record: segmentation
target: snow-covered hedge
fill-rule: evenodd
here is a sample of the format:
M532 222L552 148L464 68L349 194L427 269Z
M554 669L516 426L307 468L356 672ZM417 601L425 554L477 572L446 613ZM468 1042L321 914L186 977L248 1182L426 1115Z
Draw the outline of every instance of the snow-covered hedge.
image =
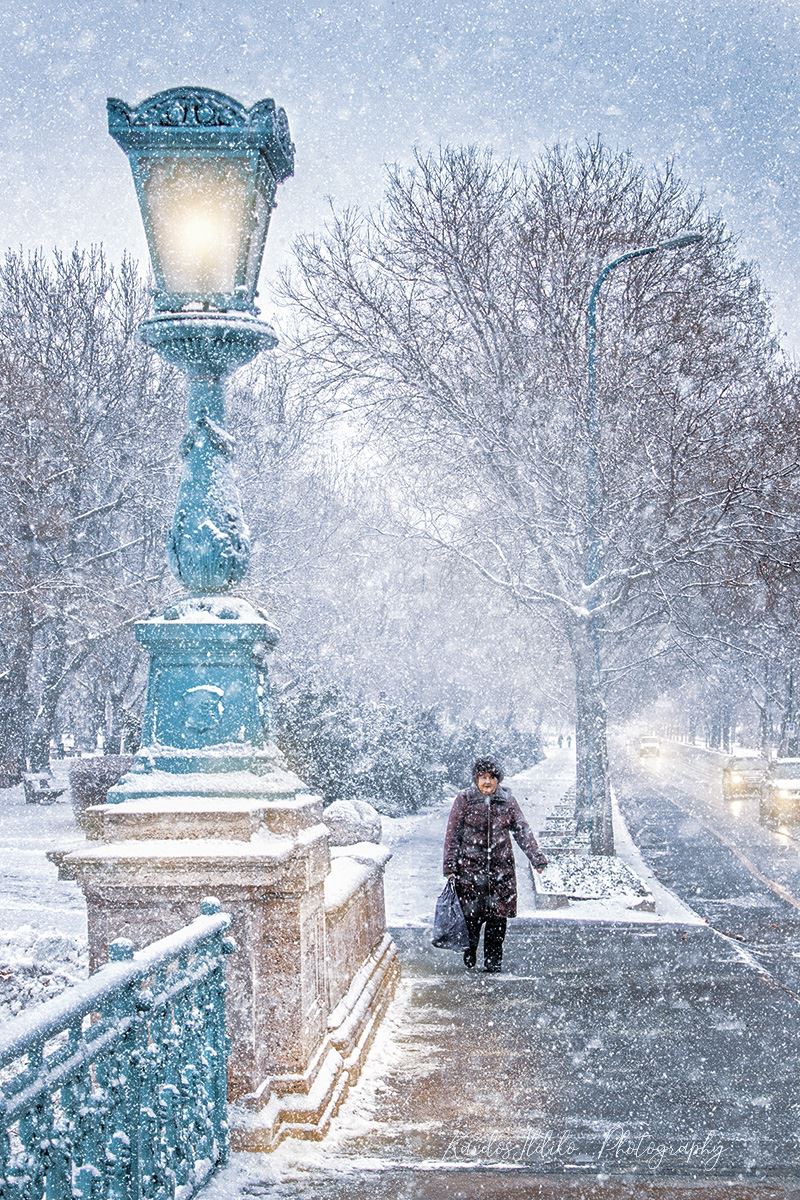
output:
M88 975L88 950L84 941L57 932L42 934L28 924L13 930L0 930L0 1021L13 1017L25 1009L56 996Z
M367 800L382 814L393 816L416 811L441 797L444 784L460 788L469 782L471 765L476 757L490 753L502 760L508 774L539 761L542 755L537 735L523 732L504 722L488 730L473 724L447 722L437 709L411 707L350 692L342 688L309 682L277 697L275 708L278 741L291 766L312 789L321 793L326 805L342 800Z
M133 757L129 755L110 755L76 760L70 771L70 792L74 812L79 823L83 824L83 815L86 808L105 803L108 790L113 787L133 763Z

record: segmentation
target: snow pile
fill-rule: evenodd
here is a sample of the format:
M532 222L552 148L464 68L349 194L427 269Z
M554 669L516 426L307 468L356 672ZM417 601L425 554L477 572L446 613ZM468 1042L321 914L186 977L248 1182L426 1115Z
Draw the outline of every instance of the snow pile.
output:
M323 819L330 832L330 841L332 846L348 846L363 842L380 843L382 830L381 819L376 809L369 803L357 800L337 800L324 809Z
M543 874L534 876L534 883L538 894L544 899L613 900L640 907L650 904L654 907L653 898L643 881L627 864L613 857L566 853L550 864Z
M24 925L14 930L0 930L0 1020L6 1020L31 1007L54 997L88 976L88 949L85 940L58 932L40 933L30 925Z

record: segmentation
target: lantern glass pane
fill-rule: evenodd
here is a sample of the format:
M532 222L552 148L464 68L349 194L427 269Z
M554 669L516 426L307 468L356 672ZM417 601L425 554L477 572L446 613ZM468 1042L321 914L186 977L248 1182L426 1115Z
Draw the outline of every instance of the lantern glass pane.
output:
M246 260L253 223L252 206L252 167L246 158L241 159L180 155L148 158L142 164L142 183L149 221L156 271L161 274L165 288L173 294L205 296L233 293L243 282L243 265Z

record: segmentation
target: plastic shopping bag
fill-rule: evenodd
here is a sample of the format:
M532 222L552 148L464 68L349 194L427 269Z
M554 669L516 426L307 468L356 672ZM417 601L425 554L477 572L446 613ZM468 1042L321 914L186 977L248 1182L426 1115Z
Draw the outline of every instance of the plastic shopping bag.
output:
M436 903L432 943L435 947L456 950L463 950L469 947L469 937L466 923L453 881L449 880Z

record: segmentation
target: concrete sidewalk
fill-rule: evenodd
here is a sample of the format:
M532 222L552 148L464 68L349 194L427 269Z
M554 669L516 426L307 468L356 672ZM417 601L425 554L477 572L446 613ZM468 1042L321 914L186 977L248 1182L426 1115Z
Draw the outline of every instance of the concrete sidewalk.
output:
M572 922L539 919L513 921L507 942L505 975L464 972L457 955L432 949L422 929L394 928L403 966L399 995L376 1039L361 1081L349 1094L324 1144L287 1142L270 1157L239 1155L204 1195L206 1200L252 1195L288 1198L355 1197L628 1197L667 1196L787 1197L800 1195L800 1088L796 1068L800 1046L800 1010L794 998L744 959L734 945L704 925Z

